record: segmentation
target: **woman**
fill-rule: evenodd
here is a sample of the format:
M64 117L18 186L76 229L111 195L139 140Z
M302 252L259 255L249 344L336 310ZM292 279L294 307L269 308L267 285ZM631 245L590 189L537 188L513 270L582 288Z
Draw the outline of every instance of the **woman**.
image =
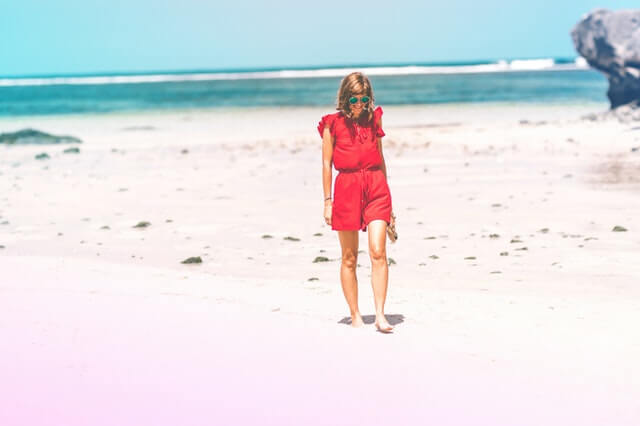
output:
M337 112L323 116L318 126L322 141L322 148L324 203L324 217L327 224L337 231L342 251L340 278L344 294L350 309L352 326L359 327L364 324L358 307L358 293L356 271L359 240L358 230L368 231L369 252L372 268L372 279L376 316L375 324L378 330L387 333L394 329L385 318L384 310L388 281L388 266L386 254L386 228L388 223L395 220L392 210L391 196L387 182L386 167L382 151L381 138L385 135L381 123L382 107L375 108L372 86L368 78L360 72L348 74L342 81L337 96ZM334 198L331 197L332 175L332 164L339 172L335 180Z

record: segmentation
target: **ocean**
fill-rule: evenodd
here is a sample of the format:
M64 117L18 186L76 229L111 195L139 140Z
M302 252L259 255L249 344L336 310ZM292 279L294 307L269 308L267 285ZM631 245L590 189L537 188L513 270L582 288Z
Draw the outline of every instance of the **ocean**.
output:
M126 112L179 109L318 106L330 106L334 104L338 85L343 76L354 70L359 70L369 75L373 85L376 105L407 105L487 102L561 104L605 103L608 84L603 74L589 68L583 59L579 57L574 59L535 59L449 63L372 65L305 68L178 72L22 77L0 77L0 116L21 116Z

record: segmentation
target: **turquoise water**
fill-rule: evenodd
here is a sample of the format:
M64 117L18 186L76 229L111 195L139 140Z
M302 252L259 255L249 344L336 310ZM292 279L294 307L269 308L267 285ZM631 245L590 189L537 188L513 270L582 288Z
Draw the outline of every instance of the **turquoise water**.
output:
M49 77L25 79L0 79L0 116L50 115L200 108L225 108L295 106L329 106L333 104L342 73L340 69L316 69L289 73L281 71L249 73L194 73L130 74L122 78L114 76ZM374 87L376 103L385 105L502 102L549 103L571 103L606 102L607 81L601 74L591 69L502 70L497 66L489 72L466 72L464 67L447 67L446 72L413 74L404 72L404 68L372 70L370 77ZM397 76L398 69L405 73Z

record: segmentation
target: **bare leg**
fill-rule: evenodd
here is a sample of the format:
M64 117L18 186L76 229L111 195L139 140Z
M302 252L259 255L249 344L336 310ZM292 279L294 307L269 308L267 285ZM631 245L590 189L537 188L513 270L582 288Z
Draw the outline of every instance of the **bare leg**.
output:
M376 319L375 324L378 330L382 332L390 332L393 328L387 321L384 314L384 306L386 298L388 283L388 266L386 252L386 230L387 222L383 220L373 220L368 225L369 251L372 268L372 284L374 296Z
M338 235L342 251L342 258L340 272L340 277L343 291L349 307L353 327L359 327L364 324L358 307L358 288L356 272L359 239L358 236L358 231L338 231Z

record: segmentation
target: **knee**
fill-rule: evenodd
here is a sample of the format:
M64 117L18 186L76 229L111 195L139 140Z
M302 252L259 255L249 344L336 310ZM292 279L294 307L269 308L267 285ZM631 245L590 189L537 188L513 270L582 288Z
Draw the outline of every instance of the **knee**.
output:
M357 264L357 254L353 252L350 251L342 254L342 266L347 268L350 269L355 269Z
M370 248L369 252L372 263L386 263L386 251L384 247L376 247L374 248Z

